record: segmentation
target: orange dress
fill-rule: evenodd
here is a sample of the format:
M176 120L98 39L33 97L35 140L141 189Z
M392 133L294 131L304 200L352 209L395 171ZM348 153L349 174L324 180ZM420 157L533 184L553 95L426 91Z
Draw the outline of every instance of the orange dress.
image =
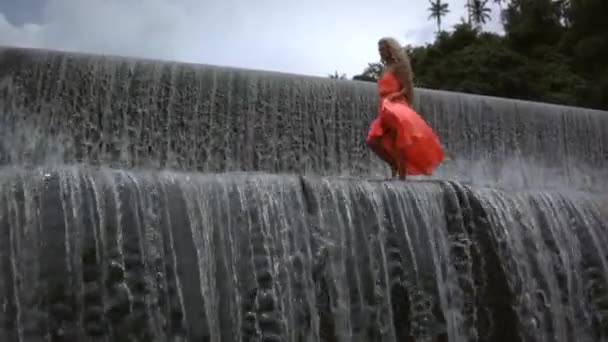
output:
M403 98L391 101L385 97L401 90L401 85L397 78L390 72L385 72L379 80L378 85L380 100L378 116L372 123L366 141L376 140L380 148L395 161L394 165L399 165L398 174L403 175L430 175L443 160L444 154L439 139L432 129L411 107Z

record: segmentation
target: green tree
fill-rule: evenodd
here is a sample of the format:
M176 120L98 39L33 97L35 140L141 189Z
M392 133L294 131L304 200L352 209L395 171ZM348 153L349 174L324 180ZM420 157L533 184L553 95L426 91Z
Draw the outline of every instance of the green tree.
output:
M593 85L586 92L586 101L590 103L597 103L603 108L608 108L608 21L604 18L608 12L608 0L570 0L566 15L569 19L570 25L561 42L562 51L570 57L572 67Z
M538 55L538 51L544 51L547 46L557 46L564 33L564 28L560 22L560 18L555 6L554 0L512 0L509 5L505 14L506 16L505 29L507 41L516 51L529 55Z
M582 106L608 110L608 21L603 20L608 10L608 0L516 0L502 1L499 5L503 10L502 22L505 33L501 35L481 31L483 24L489 20L490 11L487 7L488 0L469 0L467 8L471 20L454 26L451 32L439 31L433 43L406 48L411 58L416 77L416 85L422 87ZM380 63L371 63L355 79L376 81L382 70Z
M343 73L341 74L340 74L336 71L335 70L334 74L329 74L328 77L332 79L343 79L341 80L347 79L347 75Z
M429 20L434 19L436 20L437 28L438 35L441 31L441 26L442 18L450 12L448 3L444 3L440 0L429 0L430 6L427 10L431 13L428 18Z
M377 62L373 63L368 63L368 65L364 70L362 74L357 75L353 77L353 80L368 81L374 82L378 80L382 72L383 68L381 63Z

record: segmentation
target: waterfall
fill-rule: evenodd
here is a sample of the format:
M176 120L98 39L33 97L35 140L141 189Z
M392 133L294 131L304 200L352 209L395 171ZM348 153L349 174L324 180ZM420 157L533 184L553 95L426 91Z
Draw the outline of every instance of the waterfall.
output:
M605 339L608 302L606 245L608 233L593 198L583 195L571 198L549 193L522 193L515 195L492 189L473 189L453 183L416 182L406 187L393 183L309 176L137 173L120 170L74 167L33 171L6 169L0 178L0 210L2 269L0 288L4 317L0 330L2 341L35 341L47 336L65 341L106 340L179 341L402 341L411 334L422 340L444 335L455 341L599 341Z
M405 182L385 180L386 172L362 143L377 104L373 84L178 63L5 48L0 55L0 341L137 341L148 342L223 341L348 342L355 341L608 342L608 207L606 171L608 164L608 112L419 89L415 105L441 136L450 157L434 178Z
M250 171L367 177L386 177L388 170L366 149L364 139L377 107L375 84L187 64L19 49L2 49L0 53L0 137L0 165L20 165L57 164L80 162L122 168L164 169L207 172ZM438 171L437 177L474 184L506 188L571 189L597 192L608 190L605 179L608 166L608 112L419 89L415 101L418 111L426 118L444 143L449 158Z

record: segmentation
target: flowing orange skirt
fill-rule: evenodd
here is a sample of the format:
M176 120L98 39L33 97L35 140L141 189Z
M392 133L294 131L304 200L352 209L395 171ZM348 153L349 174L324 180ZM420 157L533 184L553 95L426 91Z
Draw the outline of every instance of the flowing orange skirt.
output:
M380 148L389 156L396 159L393 164L399 166L398 171L400 175L431 175L444 158L444 154L439 139L432 129L413 109L403 102L392 102L385 99L381 103L378 116L372 123L366 141L376 140Z

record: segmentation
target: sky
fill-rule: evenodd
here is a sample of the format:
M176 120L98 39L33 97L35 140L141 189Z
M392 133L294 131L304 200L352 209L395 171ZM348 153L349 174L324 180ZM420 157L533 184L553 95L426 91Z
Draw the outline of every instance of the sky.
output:
M349 77L361 72L369 62L378 61L376 40L385 36L395 37L403 44L419 45L433 40L436 27L434 21L428 19L429 0L318 0L296 1L273 0L5 0L0 0L0 45L39 48L170 60L324 76L335 72L346 73ZM444 18L443 27L450 28L465 16L464 0L447 0L452 11ZM494 7L493 18L486 30L499 31L498 8Z

